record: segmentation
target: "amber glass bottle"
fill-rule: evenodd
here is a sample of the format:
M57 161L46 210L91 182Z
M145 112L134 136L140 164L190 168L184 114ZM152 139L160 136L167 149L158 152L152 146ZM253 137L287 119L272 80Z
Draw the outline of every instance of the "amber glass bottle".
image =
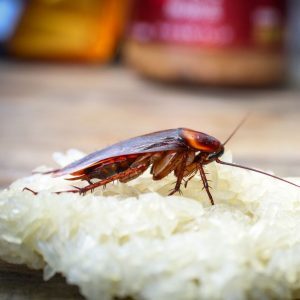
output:
M116 46L123 28L127 10L127 1L120 0L32 0L28 3L20 22L14 35L8 44L8 49L10 53L20 57L44 59L51 59L83 61L107 61L113 56Z
M231 0L136 0L128 34L125 52L126 59L135 69L148 76L163 80L179 80L190 81L202 84L245 86L266 86L280 83L284 78L285 61L283 47L283 35L285 27L285 0L255 0L251 1Z

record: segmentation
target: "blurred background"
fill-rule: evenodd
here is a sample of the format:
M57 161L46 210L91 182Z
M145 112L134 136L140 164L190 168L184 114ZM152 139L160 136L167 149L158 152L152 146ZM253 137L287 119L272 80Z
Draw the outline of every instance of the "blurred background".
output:
M187 127L210 134L224 141L244 116L251 111L247 121L226 147L232 150L234 162L274 172L280 176L300 176L300 11L299 0L56 0L0 0L0 187L4 188L19 177L28 176L36 166L45 165L56 167L51 158L54 151L64 151L74 148L90 152L130 137L168 128ZM47 283L43 282L41 274L0 262L0 299L83 299L75 288L65 284L63 279L56 277Z
M249 119L227 146L233 151L235 161L250 166L273 171L282 176L300 176L300 139L299 135L300 125L300 0L253 0L249 1L225 0L0 0L0 186L5 187L18 177L28 175L35 166L43 164L54 166L51 157L53 152L76 148L86 152L90 152L123 139L149 132L170 128L187 127L210 134L224 141L247 112L251 112Z

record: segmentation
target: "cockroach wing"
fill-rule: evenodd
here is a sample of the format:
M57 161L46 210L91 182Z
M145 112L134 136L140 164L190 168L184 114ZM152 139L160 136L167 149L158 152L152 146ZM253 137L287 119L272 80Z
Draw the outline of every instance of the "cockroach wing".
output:
M181 150L185 150L187 147L180 135L181 128L177 129L173 129L156 132L128 139L92 153L64 167L53 172L53 176L62 176L68 174L72 174L93 166L104 163L107 161L114 161L117 157L137 154L138 155L145 153L157 152L173 150L176 151Z

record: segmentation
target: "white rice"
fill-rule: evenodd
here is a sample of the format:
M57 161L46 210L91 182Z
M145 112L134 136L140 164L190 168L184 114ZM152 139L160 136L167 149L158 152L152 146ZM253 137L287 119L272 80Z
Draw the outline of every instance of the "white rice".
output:
M173 299L281 299L296 298L300 296L300 189L257 173L212 163L206 168L210 175L212 192L216 205L211 207L198 175L189 182L187 189L182 189L183 195L166 196L176 179L172 176L155 183L148 173L126 184L109 184L105 190L100 188L83 196L76 194L55 194L51 192L70 189L70 182L60 178L37 174L16 181L7 189L0 192L0 259L17 264L25 264L33 268L43 268L45 280L57 273L62 273L69 283L78 285L82 294L89 299L106 299L129 296L135 299ZM65 154L54 154L56 162L63 165L81 157L83 153L73 150ZM40 192L36 197L29 191L21 191L25 186ZM231 161L231 154L225 153L223 160ZM85 182L71 182L79 186L85 186ZM296 184L300 179L292 179Z

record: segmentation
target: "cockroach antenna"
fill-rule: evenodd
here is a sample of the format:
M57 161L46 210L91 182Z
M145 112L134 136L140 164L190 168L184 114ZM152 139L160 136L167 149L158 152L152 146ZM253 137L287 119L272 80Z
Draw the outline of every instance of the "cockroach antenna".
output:
M298 185L294 183L277 176L249 167L243 166L238 164L230 163L223 161L222 161L218 158L217 157L215 161L217 162L217 163L230 166L244 169L262 174L276 179L292 185L298 187L300 187L300 185ZM248 118L250 114L251 113L247 113L246 115L240 122L236 127L234 130L223 144L223 146L230 140L245 122Z
M256 169L244 166L238 164L230 163L222 161L218 158L217 157L215 161L217 162L217 163L230 166L244 169L252 171L268 176L284 182L300 188L300 185L298 185L294 183L277 176L261 171Z
M238 124L236 127L226 140L223 144L224 147L227 143L236 133L246 121L248 118L250 114L250 112L248 112L244 117Z

